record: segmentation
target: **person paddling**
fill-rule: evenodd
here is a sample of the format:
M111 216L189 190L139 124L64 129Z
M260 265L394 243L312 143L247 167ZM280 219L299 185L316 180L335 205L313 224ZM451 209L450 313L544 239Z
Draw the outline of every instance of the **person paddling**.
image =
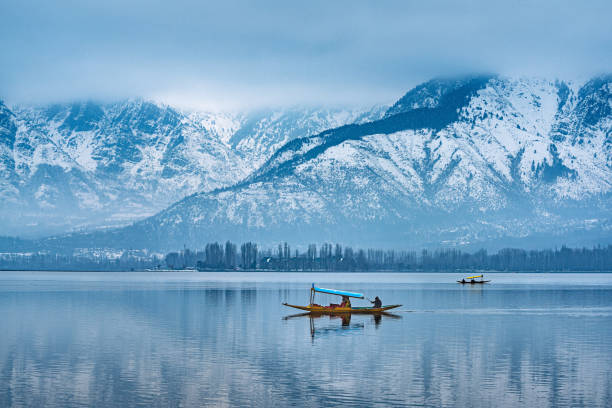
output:
M375 301L370 301L373 305L374 308L381 308L382 306L382 302L378 296L376 296L374 300Z

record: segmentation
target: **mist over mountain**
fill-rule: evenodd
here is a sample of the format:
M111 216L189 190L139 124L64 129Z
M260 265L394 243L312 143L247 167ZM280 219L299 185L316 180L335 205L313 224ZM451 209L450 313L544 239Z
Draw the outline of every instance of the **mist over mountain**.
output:
M219 240L274 242L285 239L297 243L336 241L358 245L379 245L388 247L517 245L521 246L586 245L611 241L610 206L612 179L612 76L601 76L582 82L491 76L474 76L447 80L439 79L424 83L405 94L377 120L335 127L309 136L290 138L244 179L236 183L218 184L216 189L192 194L153 216L123 228L84 234L75 234L39 241L39 245L52 248L93 247L172 249L186 246L201 247L205 242ZM230 168L245 169L234 162L224 164ZM262 140L255 135L248 143Z
M278 148L288 141L344 124L375 119L385 113L383 108L366 109L294 108L237 113L188 112L146 100L131 100L110 104L87 102L38 106L17 106L10 108L0 102L0 175L0 222L3 235L42 235L95 226L119 226L152 215L189 194L229 186L244 178L265 161Z

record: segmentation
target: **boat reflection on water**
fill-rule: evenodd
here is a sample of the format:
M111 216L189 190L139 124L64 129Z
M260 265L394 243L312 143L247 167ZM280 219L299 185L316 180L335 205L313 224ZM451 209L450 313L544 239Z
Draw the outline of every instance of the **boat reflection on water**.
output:
M283 317L283 320L287 320L299 318L308 318L310 325L310 333L313 340L316 336L337 333L345 334L354 331L360 331L364 329L366 325L363 321L356 323L351 323L352 313L340 313L336 314L324 313L316 313L308 312L306 313L294 314ZM401 316L394 314L385 312L371 314L371 321L373 321L375 328L378 328L384 318L401 319ZM320 323L314 324L319 319L333 322L322 327ZM364 315L360 315L362 318Z
M374 324L375 322L375 327L378 328L382 320L383 316L388 319L401 319L401 316L396 314L383 312L383 313L374 314L373 316Z

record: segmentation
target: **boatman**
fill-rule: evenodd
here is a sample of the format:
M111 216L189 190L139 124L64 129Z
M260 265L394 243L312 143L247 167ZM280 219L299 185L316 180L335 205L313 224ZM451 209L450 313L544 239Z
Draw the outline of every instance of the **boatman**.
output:
M342 296L342 303L341 301L340 307L342 307L351 308L351 304L350 300L348 296Z
M378 296L376 296L374 300L375 301L370 301L373 305L374 308L381 308L382 306L382 302Z

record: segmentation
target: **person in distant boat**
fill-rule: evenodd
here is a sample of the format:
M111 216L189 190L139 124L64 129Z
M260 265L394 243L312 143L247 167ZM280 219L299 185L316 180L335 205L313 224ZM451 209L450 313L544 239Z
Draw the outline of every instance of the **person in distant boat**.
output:
M377 295L374 300L375 301L370 301L373 305L374 308L381 308L382 306L382 302L381 300Z
M342 303L341 301L340 307L342 307L351 308L351 304L350 300L348 296L342 296Z

